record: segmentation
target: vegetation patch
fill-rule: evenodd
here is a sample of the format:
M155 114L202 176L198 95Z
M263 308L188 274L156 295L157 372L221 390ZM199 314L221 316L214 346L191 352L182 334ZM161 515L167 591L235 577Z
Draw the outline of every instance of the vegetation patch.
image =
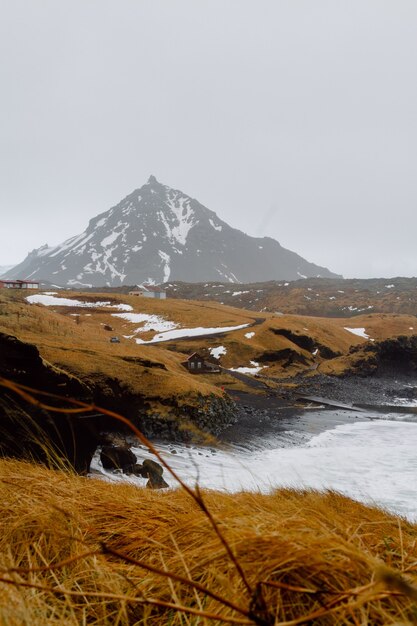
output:
M0 522L0 589L1 621L6 624L109 625L151 624L157 626L243 624L263 626L307 624L376 625L416 623L415 550L417 526L375 508L367 507L335 493L280 490L264 496L258 493L227 494L214 492L199 493L196 500L182 490L158 493L124 484L117 485L49 470L25 462L0 461L0 497L4 505Z

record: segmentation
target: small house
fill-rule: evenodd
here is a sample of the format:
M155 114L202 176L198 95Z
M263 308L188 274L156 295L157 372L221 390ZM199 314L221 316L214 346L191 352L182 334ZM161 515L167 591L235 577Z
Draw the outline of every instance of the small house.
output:
M194 353L188 357L187 362L187 367L190 371L194 371L203 370L205 365L205 361L203 357L197 353L196 352Z
M158 287L151 285L144 285L140 287L138 286L133 290L129 292L129 295L134 296L140 296L150 298L162 299L166 299L166 292L162 290Z
M195 352L188 357L187 361L182 364L187 368L189 372L197 374L198 373L217 373L221 371L219 366L217 364L208 362L199 353Z
M10 280L0 279L0 288L13 289L39 289L39 282L32 281L28 280Z

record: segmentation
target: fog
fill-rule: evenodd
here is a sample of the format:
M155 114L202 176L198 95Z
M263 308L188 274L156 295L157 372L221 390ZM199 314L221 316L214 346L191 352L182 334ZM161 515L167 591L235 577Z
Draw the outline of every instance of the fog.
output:
M0 144L0 265L19 263L28 251L43 244L55 244L84 230L90 218L112 206L154 174L159 180L198 199L228 223L254 236L270 236L309 260L349 277L417 275L417 176L417 2L411 0L111 0L0 0L0 87L1 91Z

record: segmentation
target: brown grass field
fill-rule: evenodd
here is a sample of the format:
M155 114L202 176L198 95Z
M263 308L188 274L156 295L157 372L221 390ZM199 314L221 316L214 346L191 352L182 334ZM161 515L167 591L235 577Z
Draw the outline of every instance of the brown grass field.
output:
M226 624L254 624L258 626L294 626L298 624L401 625L417 623L417 526L376 508L368 507L337 494L280 490L267 495L252 493L187 492L180 488L163 493L123 484L113 485L98 479L77 476L62 467L56 471L20 461L0 460L0 625L81 625L206 626ZM344 330L344 326L363 327L376 340L403 334L414 334L414 317L399 315L366 315L353 320L264 315L264 321L251 329L256 335L246 339L244 329L221 337L139 346L129 339L112 346L102 323L110 323L118 335L127 334L128 323L110 316L110 310L66 308L58 310L25 303L21 295L1 294L0 299L0 330L36 345L44 359L87 381L94 376L117 377L131 390L145 393L154 400L188 398L196 394L219 394L228 374L196 377L187 373L180 363L189 351L223 345L227 348L226 366L246 365L269 350L293 349L306 357L305 370L315 361L311 353L274 331L283 329L308 337L345 355L337 359L319 360L319 367L346 359L349 348L367 341ZM136 311L158 313L185 326L227 326L253 322L256 314L239 309L184 301L153 302L113 295L110 299L132 304ZM127 362L124 357L138 357L163 364L166 370ZM301 367L298 363L284 372L279 365L269 368L278 377L297 372ZM81 313L80 324L70 313Z
M182 327L223 327L254 323L257 317L262 317L262 323L246 329L230 332L220 337L204 337L176 340L148 345L137 345L133 339L125 339L140 325L112 316L115 310L107 308L49 307L28 304L21 294L0 294L0 331L16 335L19 339L35 344L45 360L86 381L97 376L120 379L132 393L140 392L157 405L159 400L192 403L192 398L198 395L221 394L219 387L246 388L226 373L220 378L190 375L181 364L190 353L198 351L209 356L209 348L224 346L228 352L219 361L225 368L247 366L253 361L262 360L266 353L289 349L303 360L289 364L278 359L262 363L268 367L261 373L278 378L287 378L317 365L317 372L340 374L350 367L351 359L347 355L351 347L366 343L366 339L346 331L343 327L362 327L376 341L400 335L412 335L417 333L417 322L415 316L394 314L375 314L346 318L326 318L260 313L207 302L176 300L156 301L118 294L80 294L61 291L60 296L92 301L97 300L131 304L135 312L155 314L177 323ZM343 356L334 362L311 353L277 332L284 329L308 337ZM126 357L137 357L165 366L165 370L126 361ZM110 335L119 335L121 344L109 344ZM136 336L149 341L155 334L151 331ZM112 326L112 332L104 331L104 323ZM249 330L255 333L250 339L245 336Z
M189 626L235 623L260 625L333 624L353 625L414 624L417 619L417 590L414 586L417 564L417 526L379 510L365 506L336 494L280 490L271 494L203 492L202 498L235 557L231 560L206 514L182 489L163 493L121 484L116 485L22 462L0 461L1 526L0 623L9 626L63 624Z

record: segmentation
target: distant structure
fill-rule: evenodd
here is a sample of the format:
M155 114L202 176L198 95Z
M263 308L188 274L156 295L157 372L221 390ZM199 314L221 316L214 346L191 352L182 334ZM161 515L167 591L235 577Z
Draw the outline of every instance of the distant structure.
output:
M189 356L187 360L183 364L188 370L190 372L195 374L202 373L217 373L221 371L221 368L217 364L208 362L199 354L196 352Z
M13 289L39 289L39 282L30 281L26 280L0 280L0 288Z
M136 296L140 296L150 298L162 299L166 299L166 292L158 288L151 285L144 285L140 287L138 286L133 290L129 292L129 295Z

